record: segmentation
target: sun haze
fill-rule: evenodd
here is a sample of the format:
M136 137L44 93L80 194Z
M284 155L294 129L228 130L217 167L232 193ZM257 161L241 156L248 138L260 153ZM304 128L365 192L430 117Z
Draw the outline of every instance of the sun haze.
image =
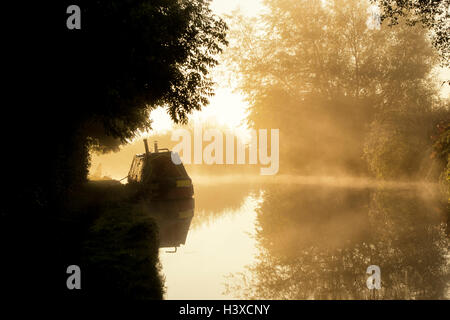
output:
M213 72L213 80L216 82L215 95L210 98L210 104L201 111L194 111L189 117L189 121L199 124L214 123L242 133L245 135L248 130L246 123L248 105L245 101L243 96L221 80L218 72ZM254 16L261 12L263 3L259 0L248 0L244 1L234 0L214 0L211 5L212 10L218 15L222 16L231 14L234 10L239 9L241 13L247 16ZM166 111L161 107L152 111L151 116L152 122L152 132L149 134L157 134L166 132L173 129L173 123Z

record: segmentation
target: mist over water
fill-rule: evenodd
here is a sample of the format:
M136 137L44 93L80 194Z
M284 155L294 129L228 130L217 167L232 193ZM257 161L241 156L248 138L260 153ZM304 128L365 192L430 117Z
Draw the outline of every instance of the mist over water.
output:
M346 170L341 170L336 175L292 174L285 173L272 176L263 176L249 172L248 168L209 166L186 166L194 186L195 210L185 244L178 248L176 253L169 253L167 248L160 250L160 259L165 280L165 299L232 299L239 298L262 299L449 299L450 273L448 210L441 186L437 181L409 177L384 179L360 175L346 175ZM122 161L130 152L102 157L103 164L117 177L127 176L127 168ZM367 268L371 265L380 266L382 289L374 291L367 289ZM140 153L139 141L133 148L133 152Z
M356 186L331 179L332 183L320 183L320 179L311 179L306 183L300 178L294 183L275 182L271 183L237 183L229 177L205 182L198 180L196 191L196 212L184 247L180 247L176 255L159 251L166 280L168 299L181 299L185 298L204 299L248 298L255 299L437 299L448 298L448 287L450 283L448 227L440 198L417 185L398 184L385 187L365 182ZM380 265L382 277L382 289L374 292L366 288L366 270L369 265Z

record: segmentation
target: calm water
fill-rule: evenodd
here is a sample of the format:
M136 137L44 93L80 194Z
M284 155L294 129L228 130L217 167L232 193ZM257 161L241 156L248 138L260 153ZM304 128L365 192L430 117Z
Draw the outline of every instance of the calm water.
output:
M160 257L166 282L166 299L232 299L236 298L269 299L444 299L450 298L449 240L445 204L430 187L356 185L321 183L307 183L235 184L224 181L215 183L196 184L195 194L196 202L195 215L190 228L185 245L180 247L176 253L167 253L165 248L160 250ZM381 290L368 290L366 283L368 276L365 271L369 265L378 265L381 269Z

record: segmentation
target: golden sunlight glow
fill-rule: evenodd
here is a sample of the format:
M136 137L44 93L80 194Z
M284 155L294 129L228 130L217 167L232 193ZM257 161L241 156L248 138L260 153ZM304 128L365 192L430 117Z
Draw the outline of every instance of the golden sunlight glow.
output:
M215 95L210 100L210 104L201 111L194 111L189 117L189 122L197 124L206 124L217 125L228 128L232 130L245 132L247 130L246 119L248 106L243 96L229 88L218 86L215 91ZM173 122L164 108L160 107L151 112L150 117L152 121L152 130L151 134L160 134L171 130L174 126Z
M213 0L211 6L212 10L219 15L227 14L231 14L233 10L239 9L244 14L250 16L254 16L261 12L262 4L262 0L244 0L246 1L238 0Z
M450 99L450 86L449 84L445 84L444 81L448 81L449 78L450 80L450 68L446 67L447 68L439 68L438 70L439 82L438 84L440 88L440 93L442 98L449 99Z
M193 112L189 117L189 121L196 124L205 124L218 125L222 127L226 127L235 132L245 140L248 135L248 128L245 122L248 106L244 99L244 97L228 86L222 84L217 73L213 73L213 80L218 84L215 91L215 96L210 99L210 104L202 110ZM239 9L243 15L254 16L261 12L262 4L262 0L248 0L244 1L236 0L214 0L211 5L214 12L219 15L231 14L234 10ZM151 116L152 122L152 132L149 134L160 134L172 130L174 125L166 111L161 107L152 111Z
M173 123L169 115L165 109L161 107L158 107L158 108L152 111L150 117L152 121L152 132L158 134L163 133L172 129L173 125Z
M233 130L245 140L248 135L248 128L245 122L248 106L244 99L244 97L228 86L221 83L217 72L213 72L213 80L218 84L215 91L215 96L210 99L210 105L200 111L195 111L189 117L189 121L196 124L206 124L223 126ZM236 0L214 0L211 5L214 12L219 15L224 15L231 14L234 10L239 9L243 15L254 16L262 12L263 8L262 0L248 0L244 1ZM151 112L152 126L152 131L150 135L155 134L160 134L172 130L174 125L170 117L164 109L160 107ZM444 69L437 72L440 79L448 79L448 69ZM441 96L445 98L449 96L449 90L448 86L443 85L441 89ZM149 135L149 133L144 134Z

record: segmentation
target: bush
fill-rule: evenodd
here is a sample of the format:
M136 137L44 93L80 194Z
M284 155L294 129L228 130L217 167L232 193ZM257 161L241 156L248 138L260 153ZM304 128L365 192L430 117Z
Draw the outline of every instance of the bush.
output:
M160 274L161 267L158 257L159 242L157 226L153 219L143 213L137 206L126 203L120 203L116 205L104 208L99 217L92 225L83 244L82 259L85 266L86 290L88 298L99 298L135 300L162 299L163 295L163 280Z

